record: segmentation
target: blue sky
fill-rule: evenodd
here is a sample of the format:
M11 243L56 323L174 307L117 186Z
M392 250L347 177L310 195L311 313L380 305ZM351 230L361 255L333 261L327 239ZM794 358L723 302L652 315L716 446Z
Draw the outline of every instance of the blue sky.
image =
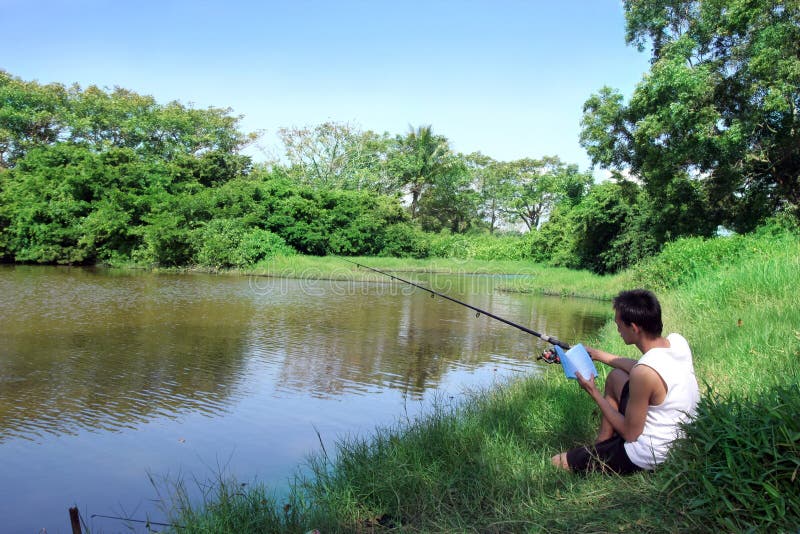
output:
M447 136L456 152L480 151L498 160L555 155L586 170L590 163L578 140L582 103L605 84L629 95L648 67L648 56L624 44L624 18L620 0L370 1L338 0L255 1L149 0L0 0L0 68L26 80L125 88L155 97L161 103L175 100L198 107L229 107L245 117L240 124L245 131L266 130L260 147L274 155L281 147L275 132L281 127L314 125L326 121L349 122L365 130L403 134L412 126L431 124L435 132Z

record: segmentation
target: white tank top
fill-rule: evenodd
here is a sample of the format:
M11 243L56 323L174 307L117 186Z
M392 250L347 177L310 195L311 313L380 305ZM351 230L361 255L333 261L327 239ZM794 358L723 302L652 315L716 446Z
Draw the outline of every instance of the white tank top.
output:
M645 365L655 370L663 380L668 390L662 404L649 406L643 431L636 441L624 443L627 455L634 464L645 469L652 469L658 464L664 461L672 443L680 434L679 423L694 417L699 397L699 390L694 371L691 351L687 342L681 335L673 333L666 336L670 344L670 348L654 348L645 353L635 365Z

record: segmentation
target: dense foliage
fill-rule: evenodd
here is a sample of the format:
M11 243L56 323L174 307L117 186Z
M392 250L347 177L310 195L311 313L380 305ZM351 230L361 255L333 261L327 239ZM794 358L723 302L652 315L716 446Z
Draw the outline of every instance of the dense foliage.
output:
M405 251L400 244L387 242L394 236L404 236L408 216L396 199L355 191L319 190L297 184L275 174L240 176L207 188L193 173L189 174L185 165L145 160L129 149L114 149L98 153L78 144L64 143L32 149L14 168L6 171L0 198L0 219L3 229L0 243L7 259L20 262L53 263L84 263L129 261L170 266L198 264L214 267L245 267L279 253L376 255L388 247L399 253Z
M800 202L800 4L794 0L626 0L627 41L642 49L651 44L652 66L627 104L620 93L607 87L587 100L584 107L582 141L594 163L631 173L643 182L650 196L671 203L663 194L674 180L690 175L700 186L709 219L741 231L750 230L778 209L796 210Z
M153 100L119 88L109 92L94 87L82 88L22 81L0 71L0 256L4 261L71 264L131 262L171 266L198 264L217 268L250 266L275 254L305 253L310 254L413 254L418 252L407 237L415 232L397 198L362 191L315 187L294 181L284 169L254 168L249 158L238 153L250 138L237 130L238 119L221 109L196 110L173 102L163 107Z

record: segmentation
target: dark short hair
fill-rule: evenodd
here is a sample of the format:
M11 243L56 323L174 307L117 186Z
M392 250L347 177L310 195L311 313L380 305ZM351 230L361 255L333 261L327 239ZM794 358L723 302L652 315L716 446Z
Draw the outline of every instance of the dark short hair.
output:
M620 319L627 325L634 323L645 332L654 336L660 336L662 332L663 328L660 303L654 294L650 291L643 289L635 289L620 292L618 296L613 299L613 307L619 314Z

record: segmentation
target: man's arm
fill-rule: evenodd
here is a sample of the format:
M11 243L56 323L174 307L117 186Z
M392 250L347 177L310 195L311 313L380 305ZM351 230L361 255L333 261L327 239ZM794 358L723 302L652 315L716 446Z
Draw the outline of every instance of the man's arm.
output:
M660 377L653 369L646 366L638 366L630 370L629 389L629 398L625 415L622 414L606 400L601 392L597 388L593 379L584 379L578 372L577 379L582 388L587 391L599 407L604 416L618 433L628 442L635 441L642 433L651 399L663 385Z
M637 362L637 360L622 357L597 349L589 347L585 348L593 360L598 361L612 367L620 369L630 374L632 369Z

